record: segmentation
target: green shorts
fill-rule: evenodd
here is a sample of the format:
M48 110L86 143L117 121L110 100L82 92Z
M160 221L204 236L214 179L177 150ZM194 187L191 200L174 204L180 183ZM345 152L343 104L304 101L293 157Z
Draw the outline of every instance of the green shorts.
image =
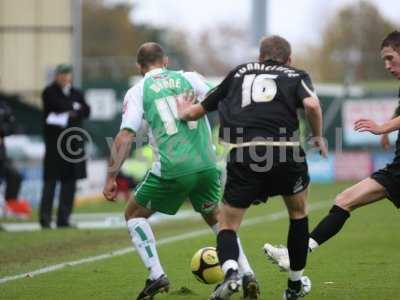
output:
M209 169L203 171L171 179L165 179L148 172L143 180L138 186L135 193L136 202L142 206L151 210L171 215L175 215L185 200L189 199L195 211L205 215L211 213L216 206L221 197L221 193L220 172L216 169Z

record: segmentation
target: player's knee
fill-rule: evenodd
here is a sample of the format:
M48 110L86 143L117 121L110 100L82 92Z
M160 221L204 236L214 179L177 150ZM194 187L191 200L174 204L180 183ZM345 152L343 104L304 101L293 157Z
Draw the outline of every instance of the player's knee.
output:
M134 213L130 210L127 208L126 208L124 213L125 221L127 221L133 218L135 218Z
M219 231L226 230L228 230L236 232L238 230L239 226L235 224L229 223L222 223L224 224L219 223Z
M208 225L212 226L218 223L218 210L213 210L213 211L207 214L202 214L203 219L205 220Z
M146 220L149 216L148 215L141 212L139 210L131 211L126 210L125 213L125 220L127 221L134 218L146 218Z
M352 201L352 196L345 192L341 192L343 193L338 194L335 199L335 205L345 210L350 211L354 209L355 208L354 201Z
M125 210L124 217L125 215L125 220L127 221L134 218L148 218L151 214L150 212L144 209L137 205L128 205Z
M290 206L288 211L289 213L289 217L292 219L300 219L305 217L309 214L308 213L306 202L300 202L295 205Z
M308 213L307 214L307 210L304 206L304 209L297 209L291 210L289 211L289 215L290 219L301 219L307 217Z
M218 223L219 227L218 225L220 231L223 230L229 230L236 231L238 230L240 226L240 222L234 220L230 220L222 217L223 218L219 218Z

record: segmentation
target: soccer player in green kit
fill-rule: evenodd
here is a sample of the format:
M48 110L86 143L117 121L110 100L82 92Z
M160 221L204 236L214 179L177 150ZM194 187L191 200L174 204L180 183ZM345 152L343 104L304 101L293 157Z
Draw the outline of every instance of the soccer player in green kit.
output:
M156 158L152 167L136 190L125 211L125 216L131 239L144 264L150 273L143 289L138 295L137 300L150 300L158 293L168 291L170 283L161 265L156 248L155 238L147 219L156 211L174 216L186 199L190 200L195 211L199 212L210 227L217 235L218 229L217 219L218 211L218 203L221 197L221 187L208 121L206 117L194 122L181 121L177 116L176 100L191 94L201 101L211 88L199 74L192 72L173 71L166 69L168 59L160 45L153 43L145 43L139 49L137 55L137 66L144 77L127 92L124 100L122 122L120 131L116 137L112 148L107 177L103 193L107 200L114 200L117 193L115 178L123 162L129 153L136 134L143 124L147 122L149 140ZM248 288L244 287L244 299L249 300L258 299L258 285L253 272L241 247L239 263L244 281Z

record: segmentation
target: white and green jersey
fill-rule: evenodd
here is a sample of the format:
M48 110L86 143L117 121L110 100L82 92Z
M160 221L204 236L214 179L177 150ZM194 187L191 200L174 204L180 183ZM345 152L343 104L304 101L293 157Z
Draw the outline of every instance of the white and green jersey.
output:
M141 81L129 89L125 97L121 129L128 129L137 132L143 124L143 120L147 123L149 140L156 158L151 171L155 175L168 179L185 175L216 167L215 160L215 152L211 140L210 127L206 116L194 122L187 122L179 119L177 115L176 99L188 91L193 92L198 100L202 100L211 88L199 74L192 72L173 71L165 69L153 69L145 75Z

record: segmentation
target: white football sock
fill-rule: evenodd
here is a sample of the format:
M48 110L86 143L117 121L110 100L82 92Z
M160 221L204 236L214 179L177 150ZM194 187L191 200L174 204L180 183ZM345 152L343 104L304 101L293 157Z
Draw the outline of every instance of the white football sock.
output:
M315 249L319 247L319 245L314 239L310 238L309 239L309 243L308 248L309 246L309 252L311 252L315 250Z
M304 270L296 271L289 270L289 279L292 281L297 281L301 280L301 278L303 274Z
M239 248L239 259L238 257L239 271L242 275L243 274L249 273L254 274L254 272L251 267L246 256L242 247L241 242L239 237L237 237L237 240Z
M127 221L127 224L131 239L145 266L149 269L150 273L149 278L154 280L158 278L165 273L160 263L158 255L156 248L155 238L151 228L149 224L145 218L134 218Z
M224 274L226 274L228 270L232 269L233 270L238 270L238 263L236 261L232 260L227 260L222 266L222 272L223 270Z
M211 226L210 226L213 232L217 235L218 235L219 230L218 223L215 224Z
M249 273L254 274L254 272L251 267L245 254L241 244L240 238L238 236L237 240L239 248L239 259L238 257L239 272L240 274L244 274ZM218 223L211 226L211 227L214 233L217 235L219 230L218 227Z

